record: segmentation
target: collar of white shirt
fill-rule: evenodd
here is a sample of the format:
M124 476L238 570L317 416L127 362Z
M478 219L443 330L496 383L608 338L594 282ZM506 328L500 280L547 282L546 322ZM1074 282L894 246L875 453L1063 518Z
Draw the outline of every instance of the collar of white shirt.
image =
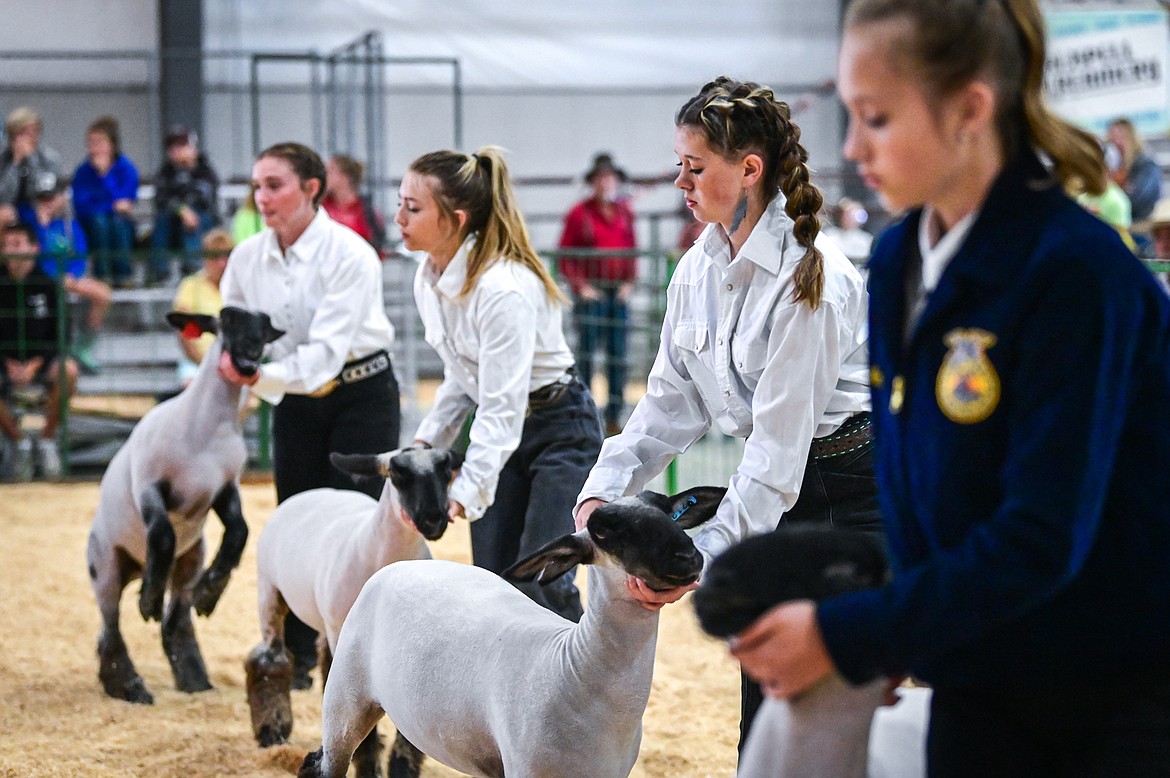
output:
M462 291L467 275L467 268L468 256L477 236L471 235L465 241L440 275L438 269L431 258L427 257L428 269L432 285L437 293L449 298L457 298Z
M947 266L957 253L970 230L978 214L978 210L973 211L958 222L945 235L939 236L938 217L930 206L925 206L920 217L918 236L919 249L922 259L922 272L921 277L923 289L928 292L933 291Z
M306 229L297 240L282 253L277 239L273 231L269 254L290 263L307 261L316 255L321 243L328 235L327 223L331 220L324 208L318 207L316 213Z
M748 236L734 260L745 259L774 274L779 272L788 238L793 222L784 211L785 199L780 193L770 202L759 220ZM731 245L725 229L719 224L713 229L709 229L704 244L704 254L713 259L721 257L730 259Z

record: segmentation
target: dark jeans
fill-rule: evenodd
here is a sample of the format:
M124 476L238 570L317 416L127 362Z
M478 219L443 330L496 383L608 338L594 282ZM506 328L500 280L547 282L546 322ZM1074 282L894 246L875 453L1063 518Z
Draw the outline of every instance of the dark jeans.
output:
M182 274L189 274L201 269L202 247L201 243L204 235L215 223L213 215L200 213L200 226L195 230L188 230L178 215L167 212L156 216L152 238L152 246L151 273L156 280L165 279L169 274L169 264L170 252L177 251L180 255L180 269Z
M578 373L585 385L591 387L594 372L593 355L598 346L603 346L606 354L606 378L608 386L608 396L604 417L607 424L618 424L624 404L623 394L627 373L627 352L626 348L628 313L627 305L620 299L616 289L602 290L601 300L590 301L578 298L574 305L574 319L578 335L576 356Z
M811 457L807 461L797 503L782 516L781 523L825 522L841 528L878 533L884 533L878 508L873 463L873 443L871 442L858 450L837 456L816 460ZM741 715L739 749L742 750L752 723L763 700L762 688L747 676L741 673Z
M1136 678L1112 681L1092 678L1072 678L1058 685L1023 684L1004 688L972 690L934 690L927 749L930 778L984 778L988 776L1025 776L1032 778L1150 778L1170 775L1170 679Z
M94 276L118 284L122 284L128 281L132 273L130 262L130 253L134 245L134 225L128 218L116 213L91 215L79 220L86 238L91 259L91 269Z
M564 395L553 405L532 410L525 420L520 444L505 464L500 476L494 502L480 519L471 523L472 556L475 565L499 573L515 562L533 553L549 542L574 531L572 512L578 494L600 451L602 436L596 407L584 385L575 378ZM576 622L583 613L578 590L574 583L575 568L545 586L534 583L514 584L539 605Z
M392 450L398 446L401 419L398 385L392 369L357 383L341 386L325 397L314 398L303 395L286 395L273 410L273 469L278 503L300 492L323 487L361 491L378 500L385 484L382 478L371 478L355 483L352 477L334 468L328 459L331 452L376 454ZM306 669L316 665L316 632L304 624L290 612L285 623L285 641L299 668Z

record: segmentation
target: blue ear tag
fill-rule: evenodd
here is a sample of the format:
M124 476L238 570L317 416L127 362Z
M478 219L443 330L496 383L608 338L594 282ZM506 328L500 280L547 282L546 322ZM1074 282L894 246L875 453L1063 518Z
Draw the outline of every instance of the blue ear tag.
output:
M693 496L688 497L684 505L676 510L671 516L671 520L676 522L680 519L682 515L697 503L697 497Z

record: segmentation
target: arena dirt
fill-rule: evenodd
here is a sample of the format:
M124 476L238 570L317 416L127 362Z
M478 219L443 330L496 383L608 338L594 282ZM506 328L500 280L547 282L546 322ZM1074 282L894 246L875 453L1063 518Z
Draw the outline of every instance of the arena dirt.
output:
M132 657L157 701L154 706L137 706L105 697L98 683L95 650L99 619L85 569L85 542L98 493L97 483L0 485L0 776L28 778L150 776L154 778L201 778L213 776L271 777L292 775L306 752L319 746L320 688L294 693L295 727L290 745L261 751L252 741L244 692L243 658L257 640L254 543L274 504L272 484L261 482L244 486L244 508L252 533L245 555L214 615L195 625L215 691L190 696L176 692L159 641L158 623L145 624L136 612L137 581L129 585L123 599L123 631ZM645 719L641 755L632 775L641 778L728 778L734 774L739 675L722 644L704 637L697 629L688 601L663 611L653 689ZM465 562L469 559L467 527L458 525L433 547L435 556ZM434 778L459 775L430 761L422 774ZM209 524L209 556L219 544L219 524L213 515ZM385 736L392 731L385 719L379 727Z

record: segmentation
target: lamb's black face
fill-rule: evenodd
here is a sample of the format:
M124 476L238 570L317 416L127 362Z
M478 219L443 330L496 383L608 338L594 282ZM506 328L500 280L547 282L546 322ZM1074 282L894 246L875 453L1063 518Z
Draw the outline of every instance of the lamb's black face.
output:
M634 498L622 498L599 508L591 514L587 524L588 532L598 549L615 558L628 573L642 579L652 589L661 590L690 584L697 580L704 564L702 557L687 534L660 510Z
M800 599L818 600L846 592L879 586L885 581L888 569L883 542L873 535L825 526L795 527L785 526L775 532L751 538L731 548L713 560L693 600L702 629L717 637L727 637L739 633L771 607L785 601Z
M441 538L449 524L448 511L448 489L455 464L454 456L445 450L435 449L412 448L400 452L390 459L390 479L397 492L402 509L425 538L433 541Z
M219 325L222 348L229 356L235 369L240 375L249 377L255 374L259 368L266 344L285 334L272 326L269 316L263 313L255 313L235 307L226 307L220 312Z

